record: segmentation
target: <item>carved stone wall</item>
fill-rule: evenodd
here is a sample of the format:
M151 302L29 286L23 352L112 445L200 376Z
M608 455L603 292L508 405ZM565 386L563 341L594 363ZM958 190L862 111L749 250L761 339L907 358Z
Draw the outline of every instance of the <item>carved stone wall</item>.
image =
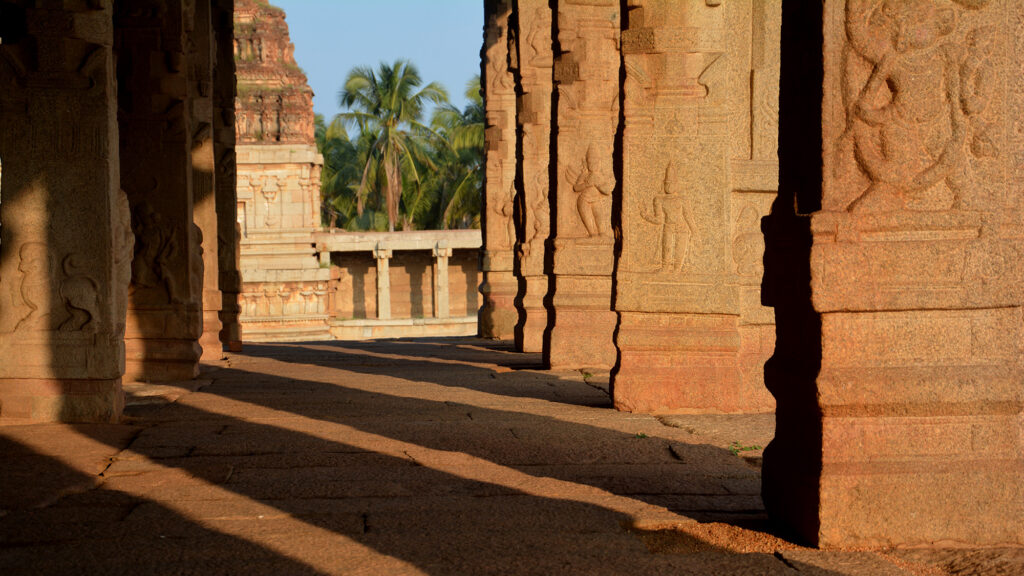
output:
M132 244L129 211L117 177L117 125L113 46L113 4L109 0L86 3L16 3L3 6L3 41L0 48L0 155L3 159L3 202L0 206L0 406L0 421L34 420L111 421L118 419L124 404L121 383L124 362L125 309Z
M283 326L290 323L319 326L320 336L327 337L326 290L317 287L329 281L330 269L319 266L312 234L320 229L320 173L323 160L316 148L313 131L312 91L295 61L283 10L258 0L237 0L235 6L235 33L234 58L237 71L236 130L237 192L236 216L241 234L240 268L242 280L240 320L244 331L247 324L260 334L266 325ZM308 292L317 304L308 306L303 299ZM265 300L282 304L262 306L252 305ZM276 295L268 300L263 296L271 292ZM289 294L289 301L282 300L283 293Z
M800 210L810 211L810 302L820 328L820 367L805 379L796 363L779 364L772 370L797 369L781 373L773 387L779 403L779 430L765 455L764 497L770 513L821 546L931 545L936 543L1017 544L1024 542L1024 449L1022 445L1022 304L1024 233L1020 198L1024 145L1018 125L1024 112L1024 6L1015 1L848 0L827 3L824 17L823 186L819 205L805 200Z
M543 301L548 292L549 279L546 270L546 246L550 238L551 218L549 191L549 165L551 141L551 110L553 57L551 36L552 24L552 10L546 0L517 0L516 5L516 56L518 85L516 105L518 170L516 176L516 200L515 213L517 224L516 268L520 283L517 297L518 321L515 334L517 349L524 352L542 352L543 336L548 323L548 314Z
M553 292L549 301L554 310L549 346L545 353L550 366L565 368L594 367L611 369L616 359L613 334L617 320L611 301L615 243L612 225L612 211L618 184L614 166L615 140L619 125L620 73L619 39L621 14L619 2L611 0L559 0L557 7L553 76L558 105L552 110L557 125L555 171L549 193L554 195L552 231L553 245Z
M510 67L510 56L515 54L509 19L513 9L512 0L485 0L484 44L482 51L482 87L485 98L485 182L482 225L484 238L481 266L483 273L483 281L480 290L484 300L479 315L479 331L482 338L513 339L518 316L514 302L519 287L513 272L517 233L514 219L516 159L516 107L515 80Z
M768 211L777 189L777 165L773 140L776 131L778 74L780 2L712 3L701 0L631 0L622 40L625 80L623 153L622 248L616 273L616 306L620 319L616 343L621 358L613 378L613 399L619 409L642 411L766 411L775 407L760 373L775 341L772 312L760 305L762 243L759 220Z

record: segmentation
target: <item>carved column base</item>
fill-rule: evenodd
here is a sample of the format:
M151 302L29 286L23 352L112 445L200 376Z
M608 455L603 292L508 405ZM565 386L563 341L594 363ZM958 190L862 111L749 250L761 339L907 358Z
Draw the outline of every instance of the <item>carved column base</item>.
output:
M219 316L222 328L219 335L221 343L224 349L233 352L238 352L242 351L242 332L239 317L241 310L239 303L239 296L237 292L223 292L223 307L219 312Z
M620 356L619 365L612 378L613 401L617 409L634 412L667 413L743 413L768 412L774 409L775 401L764 387L763 378L757 373L764 359L764 350L771 351L773 340L756 327L739 327L737 315L647 313L622 312L616 341Z
M38 379L0 378L0 422L13 423L21 421L30 422L117 422L123 412L124 398L121 379Z
M1020 441L1021 371L1015 360L1023 318L1020 307L990 310L836 313L822 315L823 366L816 382L817 400L805 400L811 409L801 411L791 406L777 414L781 429L765 454L763 496L770 515L810 542L825 547L957 544L1000 545L1024 543L1024 470ZM809 419L807 413L816 408L823 415Z
M199 373L199 363L202 352L198 339L202 320L202 312L194 309L135 309L129 310L125 341L126 364L125 381L162 382L194 379Z
M479 289L482 296L482 302L478 317L479 337L506 340L515 339L515 328L518 321L518 313L514 303L518 292L518 281L513 273L512 252L507 250L500 251L484 251L482 257L483 282Z
M202 362L215 362L224 359L223 349L223 345L220 339L220 334L222 327L218 309L207 309L203 311L203 321L204 331L198 342L202 350L201 359Z
M523 294L518 306L519 320L515 332L516 350L522 352L542 352L544 332L548 323L548 314L543 301L548 291L549 279L545 276L526 276L520 280L523 286Z

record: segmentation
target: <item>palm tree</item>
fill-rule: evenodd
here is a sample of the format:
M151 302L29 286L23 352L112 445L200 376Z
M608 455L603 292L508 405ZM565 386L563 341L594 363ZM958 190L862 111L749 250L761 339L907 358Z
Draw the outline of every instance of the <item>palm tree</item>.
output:
M462 111L449 104L436 108L431 121L432 128L443 140L443 144L435 147L437 184L442 188L440 194L439 212L434 225L446 230L451 227L479 227L479 217L482 201L482 176L484 160L484 127L485 113L480 88L480 78L477 74L467 84L465 95L469 103Z
M384 188L389 231L394 231L395 222L398 218L398 205L402 197L404 179L418 186L420 179L417 161L432 169L432 164L424 149L423 140L433 134L431 130L420 122L426 103L443 104L448 100L447 92L440 84L433 82L421 88L422 80L415 66L406 60L397 60L392 66L382 62L376 72L368 67L355 67L348 75L339 96L340 104L350 110L338 115L344 123L358 127L361 135L372 139L356 195L358 215L362 214L372 172L375 167L383 172Z

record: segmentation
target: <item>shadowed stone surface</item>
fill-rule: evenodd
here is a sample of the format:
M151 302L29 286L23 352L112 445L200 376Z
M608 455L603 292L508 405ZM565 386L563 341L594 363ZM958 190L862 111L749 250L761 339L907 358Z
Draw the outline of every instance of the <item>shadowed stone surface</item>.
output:
M533 369L539 358L511 353L509 344L469 339L284 345L246 344L246 355L234 355L195 392L183 386L129 387L129 398L174 400L162 405L129 401L126 425L0 427L0 572L12 574L659 574L858 575L943 574L942 566L998 567L1020 565L1009 552L968 551L900 557L870 552L825 553L804 549L763 531L766 523L758 494L759 468L727 450L733 441L760 442L771 435L772 420L763 416L678 416L662 419L611 411L607 391L576 372L544 372Z

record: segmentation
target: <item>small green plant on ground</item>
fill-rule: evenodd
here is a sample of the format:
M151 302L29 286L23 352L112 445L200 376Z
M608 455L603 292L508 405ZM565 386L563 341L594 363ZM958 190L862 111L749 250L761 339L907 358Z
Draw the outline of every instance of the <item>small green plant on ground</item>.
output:
M634 437L638 439L645 439L649 437L644 433L640 432L639 432L637 433L636 433Z
M743 445L735 441L729 446L729 450L734 456L738 456L741 452L761 450L763 447L759 445Z

